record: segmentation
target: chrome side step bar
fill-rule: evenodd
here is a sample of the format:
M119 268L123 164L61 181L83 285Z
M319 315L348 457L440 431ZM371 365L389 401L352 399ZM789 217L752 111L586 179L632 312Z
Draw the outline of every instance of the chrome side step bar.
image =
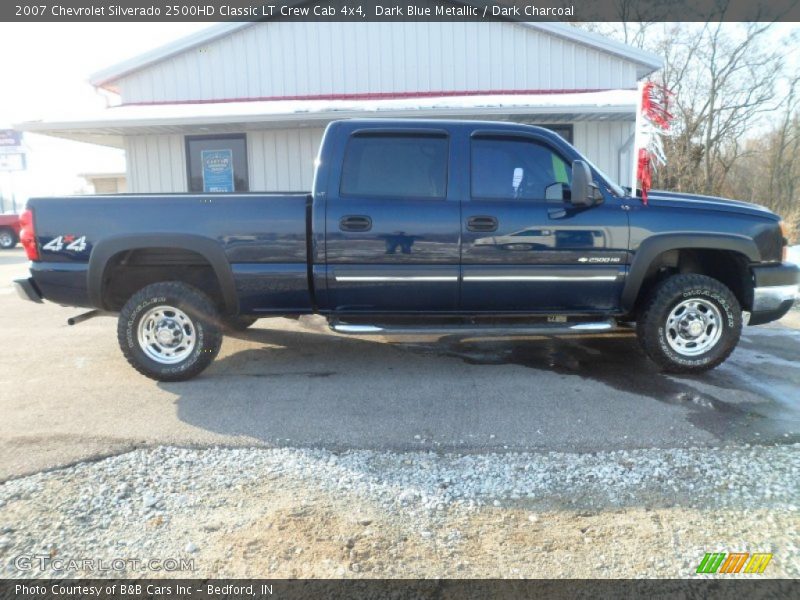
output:
M586 333L611 331L617 328L617 322L613 319L596 322L560 323L546 323L531 325L510 326L476 325L471 324L459 325L404 326L395 325L353 324L337 321L332 321L329 326L334 332L351 335L449 335L494 336L505 337L527 335L552 335Z

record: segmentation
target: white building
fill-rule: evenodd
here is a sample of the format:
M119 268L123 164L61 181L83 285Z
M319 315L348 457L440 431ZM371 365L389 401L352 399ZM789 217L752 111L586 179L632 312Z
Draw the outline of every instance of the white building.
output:
M84 173L79 176L86 181L87 186L92 193L97 194L104 194L125 193L127 190L126 173L98 172L100 173Z
M352 117L428 117L509 120L550 126L563 135L611 177L626 183L630 180L637 82L662 66L657 56L565 24L501 22L477 23L358 23L270 21L220 24L93 75L92 85L112 93L118 104L98 113L63 120L19 124L18 129L126 149L127 183L130 192L171 192L202 191L204 178L200 155L203 150L231 149L236 188L263 191L310 189L315 153L325 126L331 120Z

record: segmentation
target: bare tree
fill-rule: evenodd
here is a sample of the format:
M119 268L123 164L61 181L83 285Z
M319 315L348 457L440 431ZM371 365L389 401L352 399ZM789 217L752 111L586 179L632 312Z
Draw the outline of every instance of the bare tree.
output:
M766 204L800 226L800 74L790 54L797 48L798 39L776 40L776 27L768 23L657 23L634 22L581 24L585 28L658 54L664 58L664 67L652 77L672 92L672 134L663 140L667 164L655 174L655 186L681 191L730 196ZM630 0L619 0L621 10L630 8Z
M771 127L760 135L737 145L742 148L741 153L743 157L730 171L726 193L738 197L766 205L783 216L791 226L795 241L800 233L800 175L800 74L789 81L782 112L778 113Z
M660 75L665 86L674 93L674 108L676 118L671 146L674 153L679 153L678 160L667 166L667 176L679 184L707 194L719 193L731 169L741 156L738 144L763 114L777 109L780 103L777 98L776 85L782 66L782 58L778 52L767 48L765 41L772 27L768 24L758 23L741 24L736 31L719 23L700 26L676 25L662 43L665 66Z
M800 211L800 206L797 201L798 191L800 191L800 114L798 96L800 89L800 74L790 81L786 108L777 129L771 137L771 147L767 149L767 155L770 167L769 171L767 193L770 198L775 198L781 205L782 209Z
M657 24L653 22L640 22L622 21L620 22L586 22L574 23L573 25L579 28L612 38L641 49L646 49L653 44L654 36Z

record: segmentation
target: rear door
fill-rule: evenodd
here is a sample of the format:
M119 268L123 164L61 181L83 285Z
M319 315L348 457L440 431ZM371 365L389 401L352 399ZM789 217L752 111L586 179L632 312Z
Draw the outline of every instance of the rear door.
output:
M450 167L452 147L447 130L416 126L400 129L367 128L351 131L341 143L339 167L332 167L326 203L326 256L329 303L333 311L366 313L443 312L456 310L458 301L460 196L452 189Z
M470 311L517 312L589 312L606 311L616 307L624 278L628 236L627 215L612 197L593 207L576 207L561 199L562 188L571 182L571 161L545 138L534 134L516 134L512 132L475 132L470 139L470 174L469 191L462 208L463 259L461 308Z

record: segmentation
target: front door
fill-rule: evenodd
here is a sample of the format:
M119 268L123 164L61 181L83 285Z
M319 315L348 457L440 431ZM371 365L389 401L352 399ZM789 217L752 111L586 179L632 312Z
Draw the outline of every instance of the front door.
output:
M547 141L532 134L516 135L486 133L473 135L470 141L471 165L470 193L462 208L462 228L463 250L461 309L469 311L521 312L563 312L588 313L612 310L617 307L626 269L628 236L627 215L618 201L609 195L603 202L591 207L576 207L561 199L562 184L567 188L571 178L571 163ZM557 200L547 200L554 189L558 189Z
M457 310L458 300L459 252L459 198L450 185L448 167L451 151L450 137L446 131L420 127L395 131L367 129L353 132L345 142L338 188L328 190L326 221L326 251L328 292L331 306L338 313L356 312L362 313L444 312Z

